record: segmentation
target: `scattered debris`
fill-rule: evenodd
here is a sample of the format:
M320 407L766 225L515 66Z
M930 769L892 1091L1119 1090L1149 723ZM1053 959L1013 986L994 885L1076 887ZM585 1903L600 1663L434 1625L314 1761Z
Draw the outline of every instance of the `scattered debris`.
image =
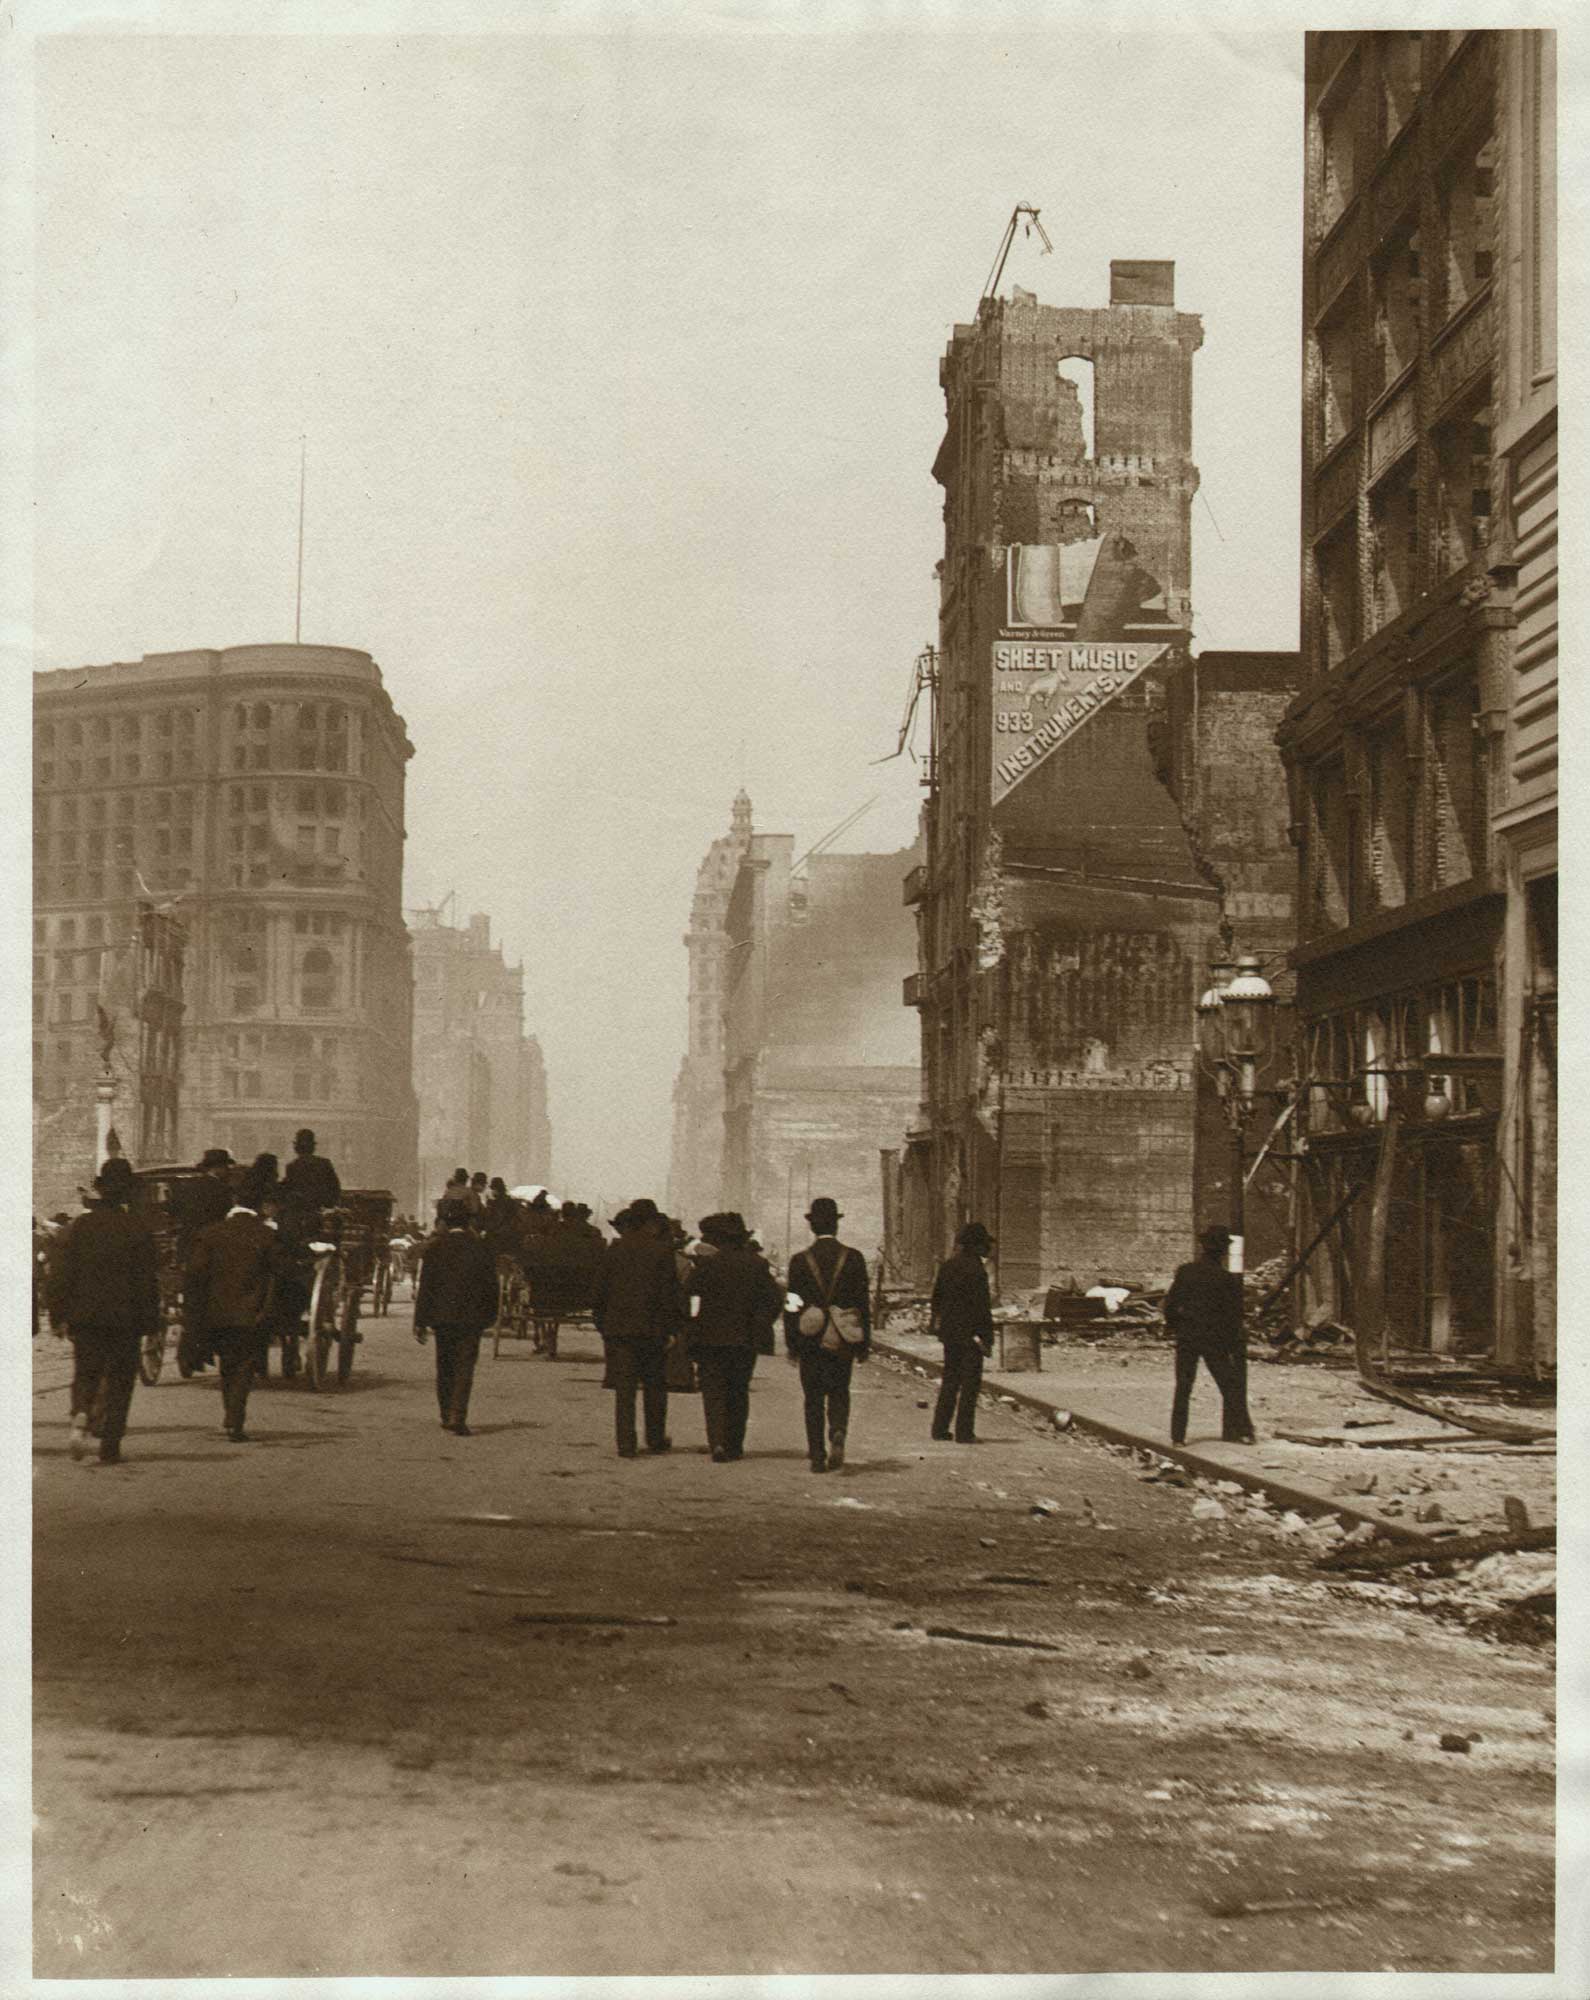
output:
M1043 1720L1052 1719L1053 1711L1048 1703L1042 1699L1036 1699L1024 1704L1024 1713L1036 1719Z
M1508 1532L1516 1536L1524 1536L1530 1532L1531 1526L1529 1514L1524 1502L1515 1495L1504 1496L1503 1507Z
M1041 1497L1032 1502L1031 1513L1038 1516L1052 1516L1060 1514L1062 1510L1061 1503L1051 1498Z
M552 1872L565 1876L593 1879L605 1887L623 1887L637 1881L640 1877L610 1878L599 1869L581 1863L561 1862L554 1865Z
M971 1630L953 1626L931 1625L924 1628L924 1636L999 1647L1038 1650L1059 1653L1064 1649L1052 1642L1005 1633Z
M1071 1428L1073 1424L1073 1415L1071 1411L1066 1409L1058 1409L1053 1412L1052 1421L1055 1428L1063 1431Z
M1283 1898L1241 1900L1212 1898L1206 1906L1210 1914L1219 1918L1229 1918L1296 1911L1324 1911L1350 1907L1350 1900L1344 1897L1326 1898L1296 1898Z
M1401 1542L1386 1548L1343 1547L1320 1559L1317 1566L1323 1569L1355 1569L1378 1574L1416 1563L1449 1566L1475 1557L1555 1550L1557 1530L1553 1527L1533 1529L1522 1535L1495 1534L1454 1538L1437 1544L1428 1538Z
M1210 1496L1203 1496L1194 1502L1191 1511L1193 1518L1199 1520L1223 1520L1227 1518L1226 1509L1220 1501Z
M1137 1679L1149 1679L1153 1677L1154 1669L1147 1655L1139 1654L1127 1662L1124 1671L1130 1676Z
M1034 1574L1022 1573L990 1573L978 1578L982 1583L997 1585L1037 1587L1048 1587L1049 1579Z
M637 1614L561 1611L536 1611L512 1613L512 1622L522 1624L640 1628L672 1627L678 1622L673 1616L659 1614Z
M1466 1754L1471 1750L1471 1738L1461 1734L1448 1732L1441 1735L1439 1739L1439 1746L1441 1751Z

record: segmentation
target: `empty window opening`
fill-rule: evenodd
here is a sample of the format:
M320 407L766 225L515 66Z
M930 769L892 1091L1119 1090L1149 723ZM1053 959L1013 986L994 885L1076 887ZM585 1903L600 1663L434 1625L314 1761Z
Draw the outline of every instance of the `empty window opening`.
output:
M1075 403L1063 388L1061 394L1057 448L1061 456L1074 456L1091 460L1097 456L1095 418L1095 364L1090 360L1077 356L1069 356L1058 361L1057 372L1061 382L1074 392Z

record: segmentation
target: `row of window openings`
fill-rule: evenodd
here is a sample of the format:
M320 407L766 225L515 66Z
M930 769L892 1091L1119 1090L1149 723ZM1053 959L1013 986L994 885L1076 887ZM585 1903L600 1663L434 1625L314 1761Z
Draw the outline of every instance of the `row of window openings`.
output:
M33 921L33 937L35 945L43 945L53 940L57 945L68 946L79 942L79 919L69 916L59 918L35 917ZM82 941L86 943L101 943L105 940L106 919L101 915L82 918Z
M283 1071L273 1074L273 1095L298 1104L335 1101L339 1094L339 1076L334 1069ZM228 1100L258 1100L264 1096L264 1072L259 1070L221 1067L219 1095Z
M1422 284L1418 232L1402 237L1374 268L1370 382L1366 386L1368 400L1384 392L1412 365L1419 351ZM1353 430L1360 414L1359 371L1360 322L1358 311L1349 305L1321 326L1315 338L1320 389L1315 424L1315 453L1322 459ZM1472 280L1459 285L1449 279L1444 320L1451 317L1490 276L1491 251L1474 247L1468 266Z
M132 868L81 873L76 868L70 866L59 869L36 868L33 877L34 901L39 902L53 899L101 901L110 896L128 897L141 892L137 875ZM191 871L185 865L168 869L153 869L144 873L143 886L152 889L181 889L191 881Z
M124 745L136 744L145 739L194 738L197 727L197 711L184 709L118 715L115 719L105 715L63 722L43 721L36 727L35 744L39 750L48 752L60 747L71 749L109 745L114 738Z
M35 827L40 828L52 823L59 828L75 828L81 825L104 825L113 820L124 825L139 817L149 820L192 820L196 811L196 793L184 789L173 792L152 792L143 795L141 813L136 803L138 795L130 793L93 795L85 798L71 795L35 800Z
M60 764L53 758L40 759L36 767L36 783L44 788L56 784L58 768L61 774L60 782L73 788L86 782L102 783L153 778L168 779L193 773L199 767L196 753L189 747L175 751L162 750L147 758L135 753L125 753L118 760L106 755L86 760L70 756Z
M1315 556L1321 608L1320 657L1325 670L1335 667L1362 639L1383 628L1408 609L1423 584L1421 486L1412 454L1371 492L1369 512L1369 582L1367 631L1359 631L1360 586L1356 522L1350 518L1317 547ZM1489 409L1446 428L1436 439L1436 487L1432 584L1456 574L1481 553L1486 545L1491 515Z
M1382 732L1366 749L1364 798L1349 797L1343 764L1336 759L1313 773L1306 879L1309 886L1307 916L1310 930L1341 927L1386 909L1399 908L1413 898L1474 879L1486 868L1488 792L1485 738L1469 691L1431 705L1431 742L1422 789L1413 783L1400 731Z
M34 845L35 861L43 863L53 862L69 864L81 861L91 866L108 862L133 862L135 842L131 829L109 829L91 828L80 835L72 831L38 835ZM192 854L193 849L193 829L186 825L175 827L161 825L152 829L146 839L146 849L160 856Z
M1366 1107L1372 1120L1383 1120L1390 1108L1393 1074L1399 1065L1417 1063L1426 1077L1437 1079L1453 1114L1495 1109L1500 1070L1495 983L1489 976L1478 974L1389 997L1370 1006L1347 1010L1309 1027L1306 1048L1311 1129L1318 1131L1353 1123L1351 1106ZM1483 1064L1477 1069L1442 1072L1441 1058L1497 1057L1496 1074Z
M1358 184L1359 81L1356 76L1335 92L1319 114L1321 194L1318 222L1321 235L1329 231L1351 200ZM1418 31L1385 31L1363 34L1360 44L1377 56L1377 134L1381 151L1387 150L1409 122L1419 98L1425 37ZM1440 61L1450 54L1464 31L1438 30L1431 38Z

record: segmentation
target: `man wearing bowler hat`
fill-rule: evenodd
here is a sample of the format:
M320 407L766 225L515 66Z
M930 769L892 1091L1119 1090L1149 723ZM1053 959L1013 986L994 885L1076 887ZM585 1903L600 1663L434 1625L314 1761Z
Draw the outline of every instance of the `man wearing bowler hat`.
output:
M994 1244L984 1224L974 1220L958 1231L956 1253L941 1264L933 1286L929 1326L944 1346L944 1370L931 1428L933 1439L975 1443L975 1417L984 1361L991 1352L994 1330L989 1282L983 1261L991 1252Z
M1175 1340L1175 1369L1170 1433L1173 1444L1186 1441L1192 1389L1200 1360L1214 1378L1222 1397L1222 1442L1252 1444L1256 1439L1247 1401L1247 1361L1243 1315L1243 1284L1241 1276L1226 1269L1232 1231L1217 1223L1202 1230L1199 1241L1202 1257L1178 1267L1164 1302L1165 1321Z
M66 1329L74 1350L69 1449L74 1460L83 1457L91 1430L97 1434L99 1463L118 1464L136 1377L141 1341L162 1324L156 1241L145 1220L130 1211L137 1184L129 1161L118 1155L106 1160L94 1182L99 1203L70 1223L48 1277L48 1303L53 1324Z
M607 1350L615 1400L615 1430L618 1455L628 1459L637 1456L636 1405L637 1391L642 1401L646 1451L664 1453L672 1446L666 1432L667 1403L666 1366L667 1344L687 1318L686 1303L663 1218L654 1201L640 1197L614 1221L620 1232L618 1240L607 1248L594 1285L593 1320Z
M849 1424L851 1376L854 1362L870 1356L870 1297L867 1267L862 1252L839 1241L837 1229L841 1214L833 1198L817 1197L805 1215L815 1240L791 1258L787 1281L788 1290L802 1301L800 1311L785 1314L786 1349L799 1367L804 1399L807 1442L812 1471L820 1473L843 1466Z

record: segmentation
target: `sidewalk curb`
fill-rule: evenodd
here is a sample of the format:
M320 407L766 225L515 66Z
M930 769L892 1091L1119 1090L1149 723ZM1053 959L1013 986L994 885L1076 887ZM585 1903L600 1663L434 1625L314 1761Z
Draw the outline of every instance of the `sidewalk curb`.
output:
M1113 1444L1151 1451L1203 1477L1230 1481L1250 1492L1258 1493L1299 1514L1316 1517L1337 1516L1351 1528L1368 1523L1387 1538L1440 1550L1443 1541L1418 1530L1309 1490L1292 1486L1267 1474L1231 1466L1158 1436L1136 1431L1008 1385L984 1385L981 1398L996 1401L1003 1396L1034 1413L1051 1417L1062 1407L1068 1408L1073 1427ZM942 1362L900 1347L874 1334L872 1344L875 1351L941 1377Z

